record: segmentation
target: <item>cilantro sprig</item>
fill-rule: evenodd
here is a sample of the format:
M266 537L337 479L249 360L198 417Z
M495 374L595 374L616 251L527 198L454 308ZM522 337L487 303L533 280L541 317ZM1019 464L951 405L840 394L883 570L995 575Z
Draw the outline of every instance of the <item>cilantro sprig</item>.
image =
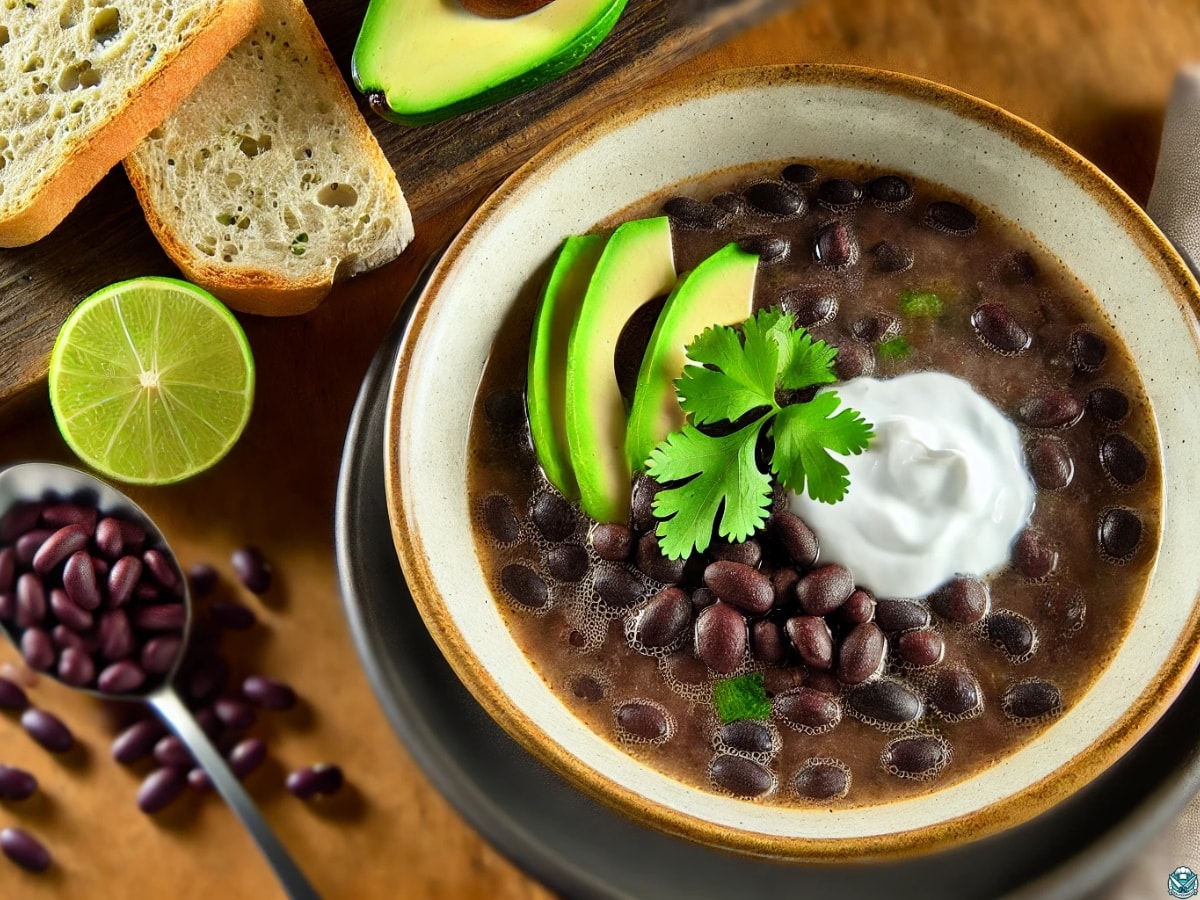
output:
M728 326L710 326L685 349L691 363L675 383L678 399L689 420L654 448L646 464L647 472L660 483L683 482L659 491L653 504L661 550L671 559L683 558L708 548L715 530L719 536L736 542L747 539L765 523L771 503L771 473L778 477L785 488L828 504L841 500L849 486L848 469L832 455L860 454L875 434L858 412L841 406L837 392L825 391L809 402L782 406L775 397L778 390L798 390L836 382L833 365L837 350L796 327L793 315L769 308L744 321L740 331ZM764 430L774 440L769 473L759 468L756 450ZM729 423L719 435L705 433L698 426Z

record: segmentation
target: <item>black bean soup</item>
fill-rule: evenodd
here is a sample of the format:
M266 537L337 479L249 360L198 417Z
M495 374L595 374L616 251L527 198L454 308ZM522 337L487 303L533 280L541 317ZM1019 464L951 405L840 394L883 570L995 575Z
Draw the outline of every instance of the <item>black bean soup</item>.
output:
M780 490L766 529L741 545L716 544L684 565L658 553L650 505L656 486L647 476L634 478L630 524L596 526L546 483L533 454L522 398L529 333L539 285L531 284L496 341L478 393L469 446L470 491L479 557L517 642L556 693L590 727L665 774L708 790L784 805L852 806L911 796L970 777L1034 738L1074 704L1111 659L1142 599L1158 542L1161 482L1155 428L1138 373L1113 327L1075 279L1019 229L941 187L848 163L796 163L735 170L682 186L626 212L596 230L633 217L670 214L677 270L683 273L732 240L761 255L755 305L781 306L818 337L839 347L838 378L940 370L965 379L1017 424L1037 494L1032 520L1013 545L1010 564L984 579L958 578L928 597L884 598L855 588L852 568L821 564L818 538L787 508ZM712 695L759 672L758 716L721 723ZM630 328L620 343L623 353L640 342Z

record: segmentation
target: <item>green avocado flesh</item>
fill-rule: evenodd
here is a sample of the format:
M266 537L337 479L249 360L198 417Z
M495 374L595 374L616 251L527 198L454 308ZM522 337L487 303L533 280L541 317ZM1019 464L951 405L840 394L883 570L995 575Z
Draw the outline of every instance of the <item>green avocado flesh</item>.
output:
M674 382L683 374L686 346L705 329L712 325L736 325L752 315L754 287L759 257L730 244L705 259L695 269L683 276L669 297L658 319L642 361L628 423L626 442L627 458L632 471L641 471L655 446L684 424L684 413L678 401Z
M370 98L372 107L387 118L409 125L425 124L499 102L554 79L580 63L608 35L624 8L627 0L557 0L531 13L508 19L485 18L466 11L456 0L370 0L351 60L352 77L358 89Z
M538 460L548 479L565 497L576 499L579 494L576 478L569 458L566 433L566 367L570 331L582 304L587 287L606 242L606 238L596 235L570 236L563 244L544 289L535 315L530 346L527 388L527 406L532 438Z
M647 301L671 291L676 281L669 219L662 217L628 222L615 229L598 261L569 338L566 374L566 429L570 461L577 480L582 511L599 522L626 523L629 515L631 470L625 454L626 412L614 366L616 343L627 320Z

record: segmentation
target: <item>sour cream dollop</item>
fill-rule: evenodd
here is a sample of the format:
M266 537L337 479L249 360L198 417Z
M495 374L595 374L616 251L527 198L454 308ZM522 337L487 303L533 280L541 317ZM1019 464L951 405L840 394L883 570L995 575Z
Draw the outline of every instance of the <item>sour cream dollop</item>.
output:
M888 379L858 378L834 387L844 405L858 410L874 427L875 437L859 456L839 457L849 470L850 486L844 500L832 505L816 502L804 495L791 495L790 508L809 525L819 539L821 563L838 562L851 570L857 584L882 597L922 597L958 574L984 576L1008 561L1011 544L1032 513L1035 489L1025 464L1019 432L1013 423L965 381L943 373L921 372Z

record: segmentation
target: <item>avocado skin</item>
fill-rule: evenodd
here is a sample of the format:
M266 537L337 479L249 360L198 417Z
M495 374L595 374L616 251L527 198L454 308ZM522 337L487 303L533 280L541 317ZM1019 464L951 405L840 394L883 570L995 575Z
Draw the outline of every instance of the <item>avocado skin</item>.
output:
M364 22L351 59L352 78L358 90L366 96L372 111L389 121L408 126L417 126L429 124L502 102L551 81L580 64L600 44L613 28L624 10L627 0L614 0L592 27L549 59L519 75L495 85L484 85L479 91L444 106L422 110L399 111L389 99L386 87L372 82L361 73L365 66L360 65L360 47L374 8L385 5L391 0L370 0Z

